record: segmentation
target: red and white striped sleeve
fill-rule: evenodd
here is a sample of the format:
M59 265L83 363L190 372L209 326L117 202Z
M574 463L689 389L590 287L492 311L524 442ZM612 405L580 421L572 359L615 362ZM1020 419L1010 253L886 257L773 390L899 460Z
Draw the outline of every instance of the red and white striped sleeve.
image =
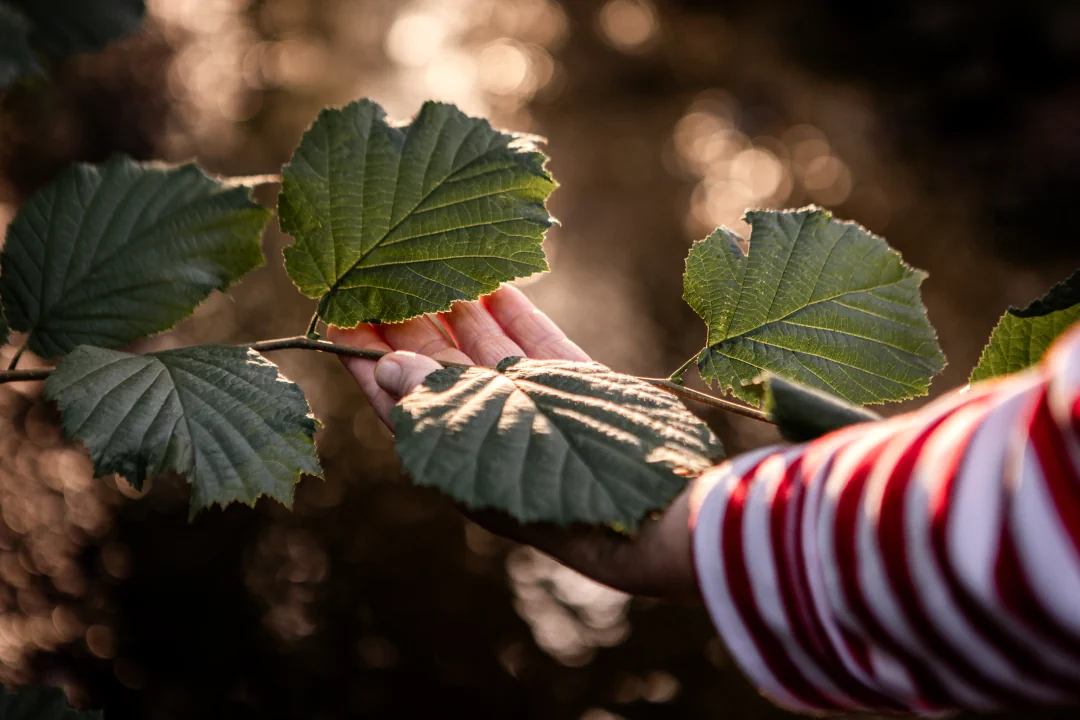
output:
M804 445L759 450L713 468L700 479L691 500L694 562L700 587L714 621L736 661L763 693L779 704L803 712L868 709L931 712L953 709L989 710L1080 702L1080 325L1058 341L1039 367L1011 377L981 383L933 402L918 411L874 424L849 427Z

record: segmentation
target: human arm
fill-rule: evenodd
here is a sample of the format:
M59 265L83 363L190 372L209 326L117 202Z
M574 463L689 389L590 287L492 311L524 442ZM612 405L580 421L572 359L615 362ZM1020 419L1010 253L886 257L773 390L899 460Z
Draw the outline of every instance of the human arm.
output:
M692 512L694 554L700 588L716 624L737 662L766 695L788 708L812 712L855 709L933 711L953 709L996 710L1077 703L1080 698L1080 332L1080 326L1059 340L1041 366L1017 375L980 384L884 422L847 428L806 445L753 452L706 472L699 480Z
M522 526L496 512L475 517L494 531L534 545L599 582L630 592L673 598L703 597L729 649L741 667L767 696L788 707L809 712L841 709L916 710L1013 708L1075 701L1080 675L1080 525L1076 404L1080 393L1080 337L1075 330L1038 370L949 395L919 411L879 423L852 427L805 445L768 448L739 457L705 473L659 517L647 521L632 540L602 528ZM516 290L507 287L477 303L459 304L441 318L452 338L446 338L430 320L343 332L334 339L378 348L411 350L422 355L390 355L379 362L349 360L350 368L384 418L395 401L439 366L429 358L492 365L508 355L584 360L586 356Z

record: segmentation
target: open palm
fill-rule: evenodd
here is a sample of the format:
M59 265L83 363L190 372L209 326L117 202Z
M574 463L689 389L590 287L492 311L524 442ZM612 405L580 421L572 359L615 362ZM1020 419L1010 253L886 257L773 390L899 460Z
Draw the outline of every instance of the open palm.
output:
M418 386L428 374L447 362L492 366L510 356L585 361L590 358L516 288L507 285L475 302L458 303L436 320L426 315L399 324L361 325L352 329L331 328L330 338L333 342L391 352L378 361L348 357L341 358L383 421L390 425L389 413L398 400ZM691 567L688 524L689 506L688 493L683 492L662 516L644 522L632 539L608 529L582 526L561 527L547 524L523 525L498 512L469 513L469 517L489 530L532 545L599 582L627 592L676 599L696 599L698 595Z

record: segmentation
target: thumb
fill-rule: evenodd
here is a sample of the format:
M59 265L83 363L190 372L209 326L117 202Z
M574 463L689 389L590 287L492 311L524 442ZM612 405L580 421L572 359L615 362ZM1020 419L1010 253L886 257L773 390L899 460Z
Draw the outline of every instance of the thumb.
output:
M423 381L426 376L435 370L442 368L441 364L429 357L411 352L397 351L380 358L375 369L375 381L381 389L396 400L409 393Z

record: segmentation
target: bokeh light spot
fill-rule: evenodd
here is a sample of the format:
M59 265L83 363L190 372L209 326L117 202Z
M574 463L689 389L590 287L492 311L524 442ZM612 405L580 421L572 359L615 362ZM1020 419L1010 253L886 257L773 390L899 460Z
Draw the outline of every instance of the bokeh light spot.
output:
M602 35L613 47L624 52L636 52L646 48L658 33L658 16L651 4L642 0L609 0L600 11L599 22Z

